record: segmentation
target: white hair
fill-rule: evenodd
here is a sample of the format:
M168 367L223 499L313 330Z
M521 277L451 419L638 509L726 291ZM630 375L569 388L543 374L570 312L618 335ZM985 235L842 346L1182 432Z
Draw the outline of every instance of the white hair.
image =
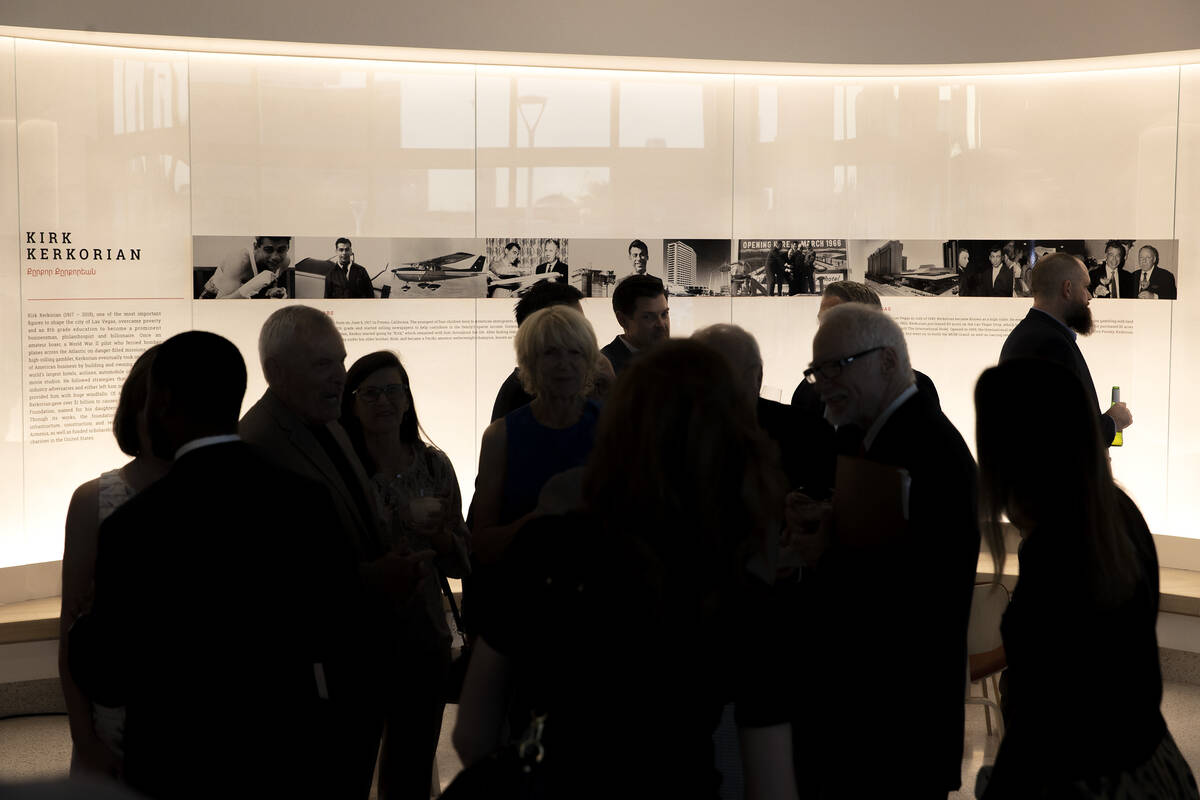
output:
M265 374L267 360L295 349L299 334L322 329L330 331L340 339L340 335L330 317L320 310L301 304L294 304L278 309L269 316L261 328L258 343L260 362Z
M887 347L895 352L900 373L912 380L912 370L906 343L902 330L891 317L880 309L858 302L842 303L827 310L822 317L819 329L827 335L834 335L847 354L864 351L876 347Z

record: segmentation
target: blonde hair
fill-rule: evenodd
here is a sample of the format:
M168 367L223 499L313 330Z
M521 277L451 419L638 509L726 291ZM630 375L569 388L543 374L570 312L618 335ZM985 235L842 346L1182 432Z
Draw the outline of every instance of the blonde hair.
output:
M541 354L549 347L555 346L580 351L590 366L580 394L586 396L590 390L596 363L600 353L595 334L591 325L581 313L567 306L557 305L539 310L528 317L518 329L514 342L522 388L528 393L536 396L538 392L538 362Z

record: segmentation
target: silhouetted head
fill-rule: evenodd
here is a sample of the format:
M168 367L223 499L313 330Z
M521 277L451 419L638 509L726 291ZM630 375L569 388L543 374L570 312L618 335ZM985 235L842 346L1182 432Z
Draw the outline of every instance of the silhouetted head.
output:
M864 283L852 281L838 281L827 284L823 291L818 313L818 320L822 319L825 312L834 307L843 303L860 303L882 309L882 304L878 294Z
M171 337L160 345L150 367L150 380L146 403L146 418L155 454L170 460L178 448L195 438L236 433L247 377L244 361L235 344L217 334L204 331L189 331Z
M719 323L702 328L694 332L691 338L709 347L724 356L728 362L736 382L750 408L754 409L758 397L761 391L763 375L763 362L758 344L754 337L744 329L732 324Z
M154 345L141 354L134 363L121 389L113 422L113 434L122 452L134 457L150 453L146 446L150 444L145 426L144 412L149 385L150 367L160 345Z
M532 314L537 311L555 305L565 305L573 308L582 314L582 308L581 304L582 294L578 289L568 284L558 281L537 281L516 304L514 310L516 320L518 327Z

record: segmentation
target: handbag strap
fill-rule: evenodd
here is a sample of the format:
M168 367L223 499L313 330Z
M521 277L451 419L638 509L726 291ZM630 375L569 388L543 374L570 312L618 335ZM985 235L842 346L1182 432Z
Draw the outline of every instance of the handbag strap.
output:
M460 635L463 636L465 642L465 630L459 608L447 579L440 570L434 569L442 593L448 600L452 617Z

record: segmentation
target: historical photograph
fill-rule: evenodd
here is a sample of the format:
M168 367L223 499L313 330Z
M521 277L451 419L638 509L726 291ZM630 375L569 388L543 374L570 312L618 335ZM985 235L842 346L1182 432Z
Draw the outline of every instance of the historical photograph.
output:
M820 294L829 283L849 279L847 264L847 242L843 239L743 239L738 242L738 258L731 271L732 293L736 296L786 296Z
M942 243L936 240L855 240L850 243L850 261L856 271L861 270L865 283L882 296L950 296L958 293L960 281L956 270L945 266Z
M1114 239L952 240L944 243L944 265L957 271L960 296L986 296L1025 297L1031 294L1032 269L1043 254L1067 252L1080 258L1089 272L1091 295L1098 299L1176 299L1177 242L1173 240Z
M482 239L435 238L297 237L295 269L296 296L302 298L362 298L445 297L460 298L485 297L487 290L486 258Z
M664 239L662 247L663 281L670 296L730 296L731 255L731 242L727 239Z
M573 281L572 271L567 262L569 243L565 238L489 238L485 240L485 265L486 287L484 296L498 298L524 294L533 285L541 280Z
M293 236L260 235L256 236L215 236L193 237L193 299L251 299L278 299L295 297L294 271L291 266Z
M632 237L628 239L575 239L571 240L572 260L575 265L571 282L586 297L609 297L618 281L630 274L647 274L666 280L662 257L664 240Z

